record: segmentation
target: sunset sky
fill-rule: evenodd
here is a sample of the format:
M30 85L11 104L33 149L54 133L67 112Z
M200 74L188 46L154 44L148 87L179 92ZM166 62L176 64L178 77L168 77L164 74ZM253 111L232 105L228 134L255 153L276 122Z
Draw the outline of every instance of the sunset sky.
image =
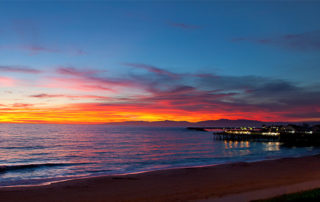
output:
M100 123L126 121L156 121L167 120L196 122L205 120L228 119L250 119L266 121L320 121L320 2L293 2L289 1L262 3L258 2L176 2L86 2L0 2L0 122L37 123Z

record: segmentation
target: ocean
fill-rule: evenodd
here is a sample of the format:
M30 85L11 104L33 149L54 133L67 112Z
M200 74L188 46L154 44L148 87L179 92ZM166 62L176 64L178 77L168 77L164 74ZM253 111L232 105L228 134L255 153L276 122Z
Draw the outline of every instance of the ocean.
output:
M70 125L48 124L0 124L0 186L13 186L47 184L51 182L84 177L107 175L123 174L184 167L215 165L236 162L248 162L289 157L295 157L318 154L320 149L313 147L302 147L292 148L284 147L276 142L267 143L259 142L236 142L215 140L211 132L192 131L182 127L145 127L97 125Z

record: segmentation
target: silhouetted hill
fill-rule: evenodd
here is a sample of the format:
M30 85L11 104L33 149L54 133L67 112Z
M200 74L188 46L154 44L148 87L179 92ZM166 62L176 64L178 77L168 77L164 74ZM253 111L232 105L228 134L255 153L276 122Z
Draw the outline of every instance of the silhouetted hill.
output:
M295 124L303 124L300 122L265 122L254 120L239 119L237 120L224 119L221 119L217 120L212 120L196 122L196 123L184 121L168 121L170 120L162 121L151 122L141 121L136 121L120 122L106 123L107 125L138 126L152 126L171 127L238 127L242 126L251 127L260 127L263 125L286 125L290 123ZM308 124L312 125L319 124L319 122L311 122Z

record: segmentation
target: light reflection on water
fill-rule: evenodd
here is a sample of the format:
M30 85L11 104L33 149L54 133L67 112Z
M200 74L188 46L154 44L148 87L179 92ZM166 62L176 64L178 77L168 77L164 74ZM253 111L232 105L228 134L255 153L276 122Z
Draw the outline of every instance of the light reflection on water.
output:
M265 159L314 154L320 151L316 148L282 148L278 142L265 143L242 141L224 141L214 140L211 132L192 131L181 128L137 127L94 125L71 125L37 124L0 124L0 185L11 185L36 183L73 177L125 173L189 166L207 165L241 161L253 161ZM26 166L34 163L35 166Z
M278 142L267 142L269 143L264 143L265 148L263 149L266 151L279 151L280 149L280 143Z
M250 146L250 142L248 141L236 141L224 140L225 149L228 150L226 149L239 148L249 148Z

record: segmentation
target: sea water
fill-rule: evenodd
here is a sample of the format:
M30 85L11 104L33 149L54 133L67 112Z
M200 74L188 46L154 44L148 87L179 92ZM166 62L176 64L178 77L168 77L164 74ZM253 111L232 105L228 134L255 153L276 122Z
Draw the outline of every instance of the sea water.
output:
M31 124L0 124L0 186L32 185L82 177L122 174L165 169L196 166L215 165L236 162L246 162L287 157L295 157L316 154L320 153L320 149L312 147L302 147L292 148L284 147L276 142L262 143L264 142L232 141L215 140L211 132L190 131L183 127L149 127L129 126L91 125L32 124Z

